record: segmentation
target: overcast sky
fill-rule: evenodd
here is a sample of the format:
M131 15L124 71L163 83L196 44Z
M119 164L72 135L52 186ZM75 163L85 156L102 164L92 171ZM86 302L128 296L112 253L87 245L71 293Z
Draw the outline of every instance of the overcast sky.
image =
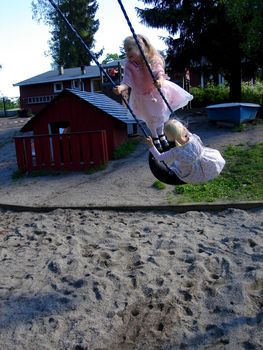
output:
M0 69L0 96L14 97L19 96L19 88L12 85L16 83L47 71L51 69L51 58L45 55L49 48L48 44L50 28L42 23L37 23L32 17L31 0L8 0L6 1L1 1L0 24L0 36L1 40L0 57L0 65L2 65L2 69ZM131 34L120 7L117 0L97 0L99 7L95 17L100 20L100 25L99 29L95 35L96 44L95 51L98 51L104 47L104 54L102 58L108 53L119 53L119 48L122 44L123 39L127 36ZM157 49L164 50L166 45L158 37L167 35L166 31L148 28L140 24L134 9L136 7L143 8L143 2L135 0L123 0L122 2L134 28L136 33L143 33L150 39Z

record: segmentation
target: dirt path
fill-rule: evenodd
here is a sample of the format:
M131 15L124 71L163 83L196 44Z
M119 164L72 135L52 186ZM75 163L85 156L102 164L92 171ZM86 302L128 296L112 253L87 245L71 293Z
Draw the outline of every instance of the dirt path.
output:
M25 177L15 181L10 178L17 168L14 143L12 141L13 136L18 134L23 124L20 117L18 128L16 122L13 118L11 125L1 119L2 127L0 131L0 193L1 203L28 205L82 206L95 205L149 205L172 204L174 198L171 194L174 186L168 186L162 192L155 189L151 186L155 180L148 166L148 154L146 145L142 142L132 155L122 160L109 162L107 169L92 175L88 175L81 173L69 173L56 176L30 177ZM251 144L263 141L263 121L259 120L257 124L250 123L246 130L238 133L229 128L212 125L208 122L205 114L183 111L179 116L188 123L190 131L199 135L202 139L204 144L221 150L229 144Z

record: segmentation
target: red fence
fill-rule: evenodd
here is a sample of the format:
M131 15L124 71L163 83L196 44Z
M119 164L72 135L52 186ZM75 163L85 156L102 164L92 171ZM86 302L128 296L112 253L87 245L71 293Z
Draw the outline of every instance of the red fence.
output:
M99 131L70 133L55 135L43 135L19 137L15 137L15 143L18 168L22 171L26 171L30 172L34 170L46 169L51 170L68 170L73 171L86 170L104 164L108 161L108 153L105 130L101 130Z

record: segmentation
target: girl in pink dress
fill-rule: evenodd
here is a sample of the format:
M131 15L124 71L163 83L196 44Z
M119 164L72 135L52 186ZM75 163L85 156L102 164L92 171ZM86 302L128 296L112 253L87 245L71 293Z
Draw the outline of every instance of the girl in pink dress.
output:
M185 106L192 100L193 96L176 84L170 81L164 70L164 60L146 37L142 35L137 35L138 40L152 71L155 78L155 84L136 43L132 36L127 37L124 41L124 49L127 57L127 61L124 68L124 74L123 79L120 85L116 86L113 90L117 95L131 88L129 104L131 108L138 118L145 121L152 135L154 143L158 150L168 149L168 143L164 135L163 125L169 118L171 111L156 88L160 88L171 109L174 111Z

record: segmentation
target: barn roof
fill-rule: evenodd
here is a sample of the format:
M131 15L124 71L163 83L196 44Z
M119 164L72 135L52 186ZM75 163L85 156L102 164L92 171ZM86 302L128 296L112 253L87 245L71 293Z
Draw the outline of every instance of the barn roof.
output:
M100 71L99 67L94 65L84 67L84 73L81 68L82 67L68 68L63 70L63 74L59 74L59 70L51 70L35 76L12 85L17 86L23 86L39 84L47 83L62 82L60 81L74 80L86 78L93 78L100 77ZM123 64L124 60L120 60L112 61L107 64L103 64L102 67L105 69L113 67L118 66L118 64Z
M77 89L65 89L68 91L98 108L102 110L113 117L127 124L133 124L135 121L128 109L119 103L104 94L100 93L95 93L83 91L81 91Z
M33 122L48 108L50 104L52 104L55 100L59 99L60 95L67 93L70 93L74 95L92 105L106 113L112 117L126 124L132 124L136 123L135 119L132 116L128 109L119 103L107 96L101 93L95 93L91 92L81 91L77 89L65 89L52 101L39 112L32 118L27 122L21 130L22 132L31 131Z

